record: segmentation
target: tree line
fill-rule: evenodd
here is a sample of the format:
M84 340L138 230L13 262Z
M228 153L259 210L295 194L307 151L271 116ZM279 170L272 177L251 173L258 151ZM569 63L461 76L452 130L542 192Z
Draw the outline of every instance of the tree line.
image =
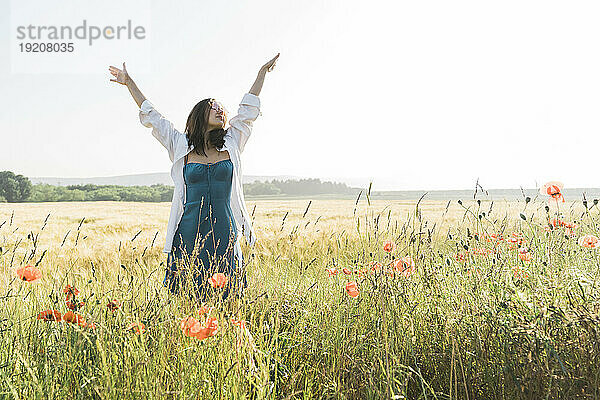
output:
M162 184L145 186L96 185L92 184L59 186L47 184L32 184L28 178L22 175L16 175L10 171L1 171L0 176L0 202L49 202L72 201L122 201L155 202L171 202L173 195L174 187ZM306 195L329 194L350 194L357 193L357 189L349 187L345 183L323 182L318 179L282 180L275 180L243 184L244 195L256 196L267 195Z

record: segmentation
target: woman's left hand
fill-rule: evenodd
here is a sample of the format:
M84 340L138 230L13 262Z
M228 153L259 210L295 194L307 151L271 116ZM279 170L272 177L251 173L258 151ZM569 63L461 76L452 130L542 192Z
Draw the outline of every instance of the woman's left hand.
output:
M273 69L278 58L280 54L281 53L277 53L277 55L261 67L261 72L271 72Z
M277 60L280 54L281 53L277 53L277 55L262 66L258 74L254 83L249 92L250 94L254 94L255 96L259 95L262 88L266 73L272 71Z

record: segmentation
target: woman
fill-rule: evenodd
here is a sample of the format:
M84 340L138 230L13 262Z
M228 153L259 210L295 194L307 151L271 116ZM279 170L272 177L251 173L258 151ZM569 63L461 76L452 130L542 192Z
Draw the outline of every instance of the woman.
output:
M259 96L266 73L272 71L280 53L262 66L250 91L243 96L237 115L231 119L226 130L227 114L223 106L211 97L197 103L189 114L184 135L176 130L171 122L165 119L142 94L128 73L124 62L122 70L110 65L109 70L114 77L111 81L127 86L139 109L140 123L152 129L152 134L167 150L172 163L171 176L175 185L165 244L163 252L167 253L167 267L164 284L173 293L178 293L183 285L203 301L211 285L220 288L225 299L232 289L240 290L247 286L239 238L244 235L250 246L254 245L256 239L243 197L242 172L240 156L250 135L253 122L261 112Z

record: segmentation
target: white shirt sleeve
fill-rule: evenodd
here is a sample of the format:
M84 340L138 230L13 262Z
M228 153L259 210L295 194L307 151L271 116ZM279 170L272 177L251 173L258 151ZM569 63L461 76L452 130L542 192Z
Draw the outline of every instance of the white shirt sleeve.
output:
M244 151L245 145L251 134L253 123L260 114L260 100L258 96L247 92L239 105L238 114L230 120L230 125L229 130L231 130L232 136L238 146L240 153Z
M171 122L163 117L154 107L152 103L147 98L140 106L139 115L140 121L145 127L152 128L152 134L167 150L172 162L174 158L175 141L180 134L176 130Z

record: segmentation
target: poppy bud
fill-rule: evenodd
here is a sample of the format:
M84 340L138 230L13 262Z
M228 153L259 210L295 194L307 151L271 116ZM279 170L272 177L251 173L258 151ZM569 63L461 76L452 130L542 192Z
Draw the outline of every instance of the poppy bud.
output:
M520 218L525 221L527 220L525 215L522 213L520 213Z
M593 202L594 206L597 206L598 202L598 199L594 199Z
M546 205L545 207L545 211L548 212L549 212L549 206Z
M460 199L457 201L459 205L462 205L462 201Z
M587 200L583 200L583 202L582 202L585 208L586 208L587 210L588 206Z
M531 199L528 195L525 199L526 204L528 204L531 200Z

